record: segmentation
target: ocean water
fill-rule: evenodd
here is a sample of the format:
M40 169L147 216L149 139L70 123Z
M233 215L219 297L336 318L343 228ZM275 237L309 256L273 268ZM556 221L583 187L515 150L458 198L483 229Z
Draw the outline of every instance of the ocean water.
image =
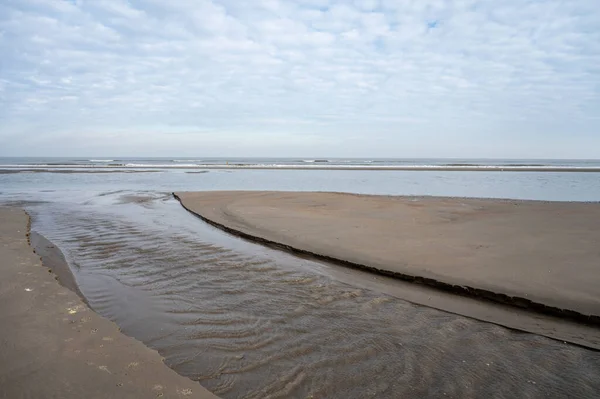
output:
M125 172L97 169L91 172L87 170L78 171L52 170L53 173L18 169L5 173L0 172L0 200L9 198L22 199L30 196L37 200L44 197L59 198L88 191L100 192L120 189L138 191L237 190L333 191L388 195L423 195L565 201L600 201L600 173L552 172L431 171L317 170L260 170L250 169L234 170L222 169L210 170L176 169L129 170Z
M569 201L600 201L600 174L571 172L427 171L327 170L183 169L158 166L150 172L132 167L105 174L101 166L90 173L64 173L65 169L0 174L0 204L24 206L32 217L32 229L47 237L63 251L79 287L93 309L117 323L123 332L158 350L172 369L197 381L224 398L389 398L456 397L594 398L600 396L600 353L532 334L523 333L411 303L389 293L384 284L371 275L291 255L245 241L215 229L186 212L170 195L171 191L198 190L308 190L407 195L433 195ZM31 168L18 159L9 170L23 171Z
M177 158L167 157L160 158L138 157L98 157L94 158L20 157L0 158L0 169L26 168L113 169L167 169L228 168L237 169L254 168L269 169L273 168L330 169L423 169L458 169L501 170L505 168L512 168L525 171L530 170L590 170L600 172L600 160L583 160L503 159L441 159L437 158L425 159L357 158L217 158L213 157L197 158Z

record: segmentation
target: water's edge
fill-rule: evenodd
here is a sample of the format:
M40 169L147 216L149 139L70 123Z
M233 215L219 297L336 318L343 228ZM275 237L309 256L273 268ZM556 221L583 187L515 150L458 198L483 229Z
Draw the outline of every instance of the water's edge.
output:
M28 242L34 253L39 256L43 266L47 267L49 272L54 274L57 281L62 285L78 295L89 307L89 303L79 288L76 282L75 277L62 252L58 247L44 236L36 231L28 228Z
M172 193L173 197L178 200L182 207L192 214L209 224L235 236L272 248L285 251L293 254L311 257L316 259L388 277L392 277L400 280L433 288L437 290L488 302L544 315L573 321L586 326L596 327L600 326L600 316L583 314L569 309L564 309L547 305L521 297L513 297L500 293L473 287L455 285L431 278L379 269L371 266L340 259L294 247L235 229L213 220L188 208L176 193ZM576 342L568 340L573 344L596 350L600 350L597 346L580 341ZM553 336L545 335L549 338L558 339ZM512 326L503 325L509 328L515 328Z
M80 290L73 272L60 248L54 244L44 236L34 230L31 230L31 217L29 213L25 211L28 218L26 234L28 243L34 253L40 257L42 266L47 267L49 273L53 273L57 282L77 294L86 306L100 317L107 318L91 307L87 299ZM179 375L202 386L203 389L207 389L198 382L185 375L179 373L173 368L169 366L165 363L165 358L159 353L164 366L174 371ZM131 338L139 342L151 350L156 350L134 336L126 334L122 331L119 325L117 325L118 331L122 334Z

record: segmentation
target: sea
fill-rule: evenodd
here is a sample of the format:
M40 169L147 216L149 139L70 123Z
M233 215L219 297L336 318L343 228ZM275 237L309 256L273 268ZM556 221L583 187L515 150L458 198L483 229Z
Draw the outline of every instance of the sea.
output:
M81 292L93 310L115 322L124 333L159 351L168 366L201 384L223 398L525 398L600 398L600 352L408 302L388 287L394 283L365 273L297 256L252 243L213 228L184 210L171 194L175 191L235 190L332 191L371 194L499 198L548 201L600 202L600 160L505 160L465 159L175 158L74 157L70 158L0 158L0 205L24 207L32 218L32 230L44 236L61 250Z
M125 169L173 169L200 168L217 169L221 168L242 169L252 168L261 169L278 169L294 168L303 169L387 169L433 169L438 170L464 168L468 170L474 169L489 170L501 170L507 168L515 168L523 171L544 169L553 170L595 170L600 171L600 160L572 159L556 160L534 159L479 159L399 158L395 159L391 158L232 158L212 157L194 158L186 157L182 158L164 157L98 157L92 158L60 157L18 157L0 158L0 168L68 168L72 169L85 168L97 169L102 168Z

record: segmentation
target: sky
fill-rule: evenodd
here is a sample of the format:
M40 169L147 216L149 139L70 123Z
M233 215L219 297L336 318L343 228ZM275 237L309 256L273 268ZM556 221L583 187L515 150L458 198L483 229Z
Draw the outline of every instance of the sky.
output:
M0 5L0 156L287 156L501 158L600 158L600 8L597 0L345 0L247 0L1 0Z

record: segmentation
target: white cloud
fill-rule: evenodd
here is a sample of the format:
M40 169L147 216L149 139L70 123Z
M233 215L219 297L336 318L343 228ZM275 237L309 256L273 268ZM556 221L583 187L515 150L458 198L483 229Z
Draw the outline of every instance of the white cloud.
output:
M118 147L128 146L132 155L138 149L154 154L177 155L201 141L212 154L239 144L236 155L310 155L419 156L596 157L600 142L600 13L595 0L561 1L396 0L327 1L319 0L238 2L233 0L179 0L175 2L130 0L7 0L0 7L0 155L40 153L49 148L57 155L104 151L108 155ZM185 125L187 133L171 136ZM58 139L62 146L48 146Z

